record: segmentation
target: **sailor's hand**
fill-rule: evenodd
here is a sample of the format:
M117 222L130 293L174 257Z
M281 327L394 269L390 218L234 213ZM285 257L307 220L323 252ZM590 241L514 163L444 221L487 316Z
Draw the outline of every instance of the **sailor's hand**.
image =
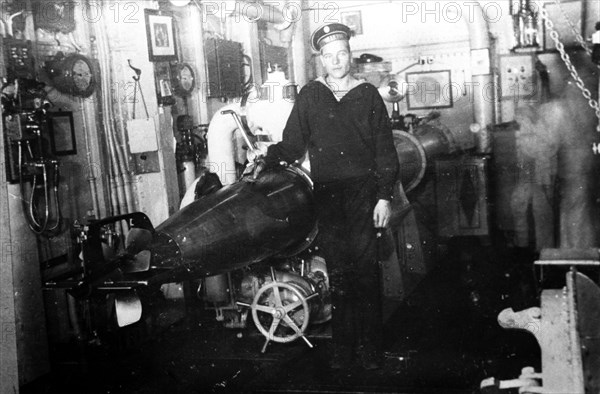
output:
M255 162L258 157L261 156L265 156L267 155L268 147L265 143L259 142L256 143L256 148L254 149L248 149L247 154L247 159L250 163Z
M260 174L266 167L266 161L263 155L257 157L254 161L254 168L252 176L253 179L256 180Z
M247 181L251 182L255 181L266 166L266 162L264 156L255 156L253 160L247 164L247 166L242 175L243 179Z
M389 200L379 199L374 209L373 214L374 228L384 228L388 226L391 215L391 204Z

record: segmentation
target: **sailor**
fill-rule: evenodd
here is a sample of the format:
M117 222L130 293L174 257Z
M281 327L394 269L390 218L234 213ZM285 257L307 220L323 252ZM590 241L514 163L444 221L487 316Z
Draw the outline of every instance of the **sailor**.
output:
M282 141L269 147L263 163L269 166L284 161L290 164L301 158L308 151L319 220L319 235L316 241L326 260L332 295L332 368L349 368L353 360L358 360L364 369L378 369L382 361L382 321L380 271L377 255L377 234L388 225L391 214L391 202L398 169L398 160L393 142L392 131L386 107L376 87L363 80L356 79L351 73L352 54L349 43L351 30L343 24L333 23L319 27L312 35L310 41L313 49L318 53L326 74L305 85L298 95L283 132Z

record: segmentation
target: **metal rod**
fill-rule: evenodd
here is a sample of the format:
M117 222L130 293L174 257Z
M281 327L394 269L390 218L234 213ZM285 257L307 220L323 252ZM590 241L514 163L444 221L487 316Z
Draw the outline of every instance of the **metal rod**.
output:
M261 353L263 353L263 355L266 351L266 349L270 341L269 337L268 339L267 337L266 340L262 348Z
M259 153L257 148L254 144L250 139L249 135L250 131L245 128L236 112L232 110L225 110L220 112L222 113L220 114L231 114L233 117L248 147L253 153L257 154Z
M305 298L306 302L307 301L319 295L319 293L314 293Z
M303 335L301 337L306 343L309 347L309 348L313 348L313 346L311 342Z
M564 266L564 265L571 266L600 266L600 261L594 260L539 260L534 262L535 265Z

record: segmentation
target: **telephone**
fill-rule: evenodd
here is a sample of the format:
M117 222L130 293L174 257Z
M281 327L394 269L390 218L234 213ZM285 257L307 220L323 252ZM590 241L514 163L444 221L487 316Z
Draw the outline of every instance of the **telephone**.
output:
M33 79L17 78L12 83L6 82L2 88L2 112L4 128L7 177L8 182L20 185L22 206L29 228L38 235L51 236L60 230L61 216L58 192L59 184L59 163L53 156L49 147L48 114L49 103L46 99L46 94L43 83Z

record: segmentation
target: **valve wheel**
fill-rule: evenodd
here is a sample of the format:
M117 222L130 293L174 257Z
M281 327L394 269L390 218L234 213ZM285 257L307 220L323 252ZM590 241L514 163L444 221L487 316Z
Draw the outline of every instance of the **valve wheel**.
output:
M310 311L307 299L296 287L288 283L274 281L262 287L257 293L251 305L252 315L255 324L259 331L269 340L280 343L287 343L295 340L304 334L309 322L309 315ZM278 331L279 325L293 329L293 333L289 333L289 330L282 329ZM270 315L272 317L270 323L264 319ZM281 298L283 290L285 297ZM265 327L265 322L268 327Z

